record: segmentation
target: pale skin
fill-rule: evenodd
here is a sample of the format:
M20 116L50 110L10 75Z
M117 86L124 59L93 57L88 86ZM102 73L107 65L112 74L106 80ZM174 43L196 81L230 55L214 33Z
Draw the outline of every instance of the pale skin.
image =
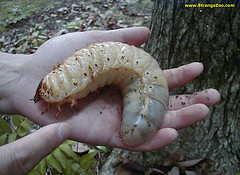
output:
M57 109L54 107L48 112L42 115L41 112L47 107L45 102L40 102L36 104L31 100L34 96L39 83L43 77L51 71L53 67L63 62L67 57L72 55L75 51L95 42L112 41L118 41L138 46L148 40L149 36L149 30L144 27L131 28L108 31L77 32L68 34L51 39L46 42L32 55L25 55L0 53L0 113L11 114L19 114L25 116L36 123L44 127L38 131L24 138L7 145L0 147L0 168L3 174L10 174L16 172L24 174L30 171L38 162L52 151L67 138L82 142L100 145L110 146L135 151L149 151L161 149L175 140L178 135L177 130L187 127L203 119L208 115L209 111L208 107L213 105L219 101L220 95L216 89L209 89L204 91L186 95L170 96L169 103L169 109L160 128L156 134L146 142L141 145L134 147L129 147L124 144L119 136L119 132L121 124L121 117L122 101L120 93L115 88L110 88L90 94L86 97L79 100L75 108L71 109L70 104L63 105L63 112L56 121L55 116ZM165 70L164 71L168 84L170 90L188 83L199 75L203 70L203 64L195 62L178 68Z

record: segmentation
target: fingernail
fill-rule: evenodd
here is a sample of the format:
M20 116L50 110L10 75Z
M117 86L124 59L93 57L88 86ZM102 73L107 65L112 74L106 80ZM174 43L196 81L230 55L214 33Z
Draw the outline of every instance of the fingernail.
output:
M202 72L204 68L203 64L199 62L192 62L194 63L189 63L196 66L192 67L193 70L197 72Z
M66 140L68 138L69 134L69 125L66 123L62 123L60 124L59 125L58 130L58 134L61 140L62 141Z

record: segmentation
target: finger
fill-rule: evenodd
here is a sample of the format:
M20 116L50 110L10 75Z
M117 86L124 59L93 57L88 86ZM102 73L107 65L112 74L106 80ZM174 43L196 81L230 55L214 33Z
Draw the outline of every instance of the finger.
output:
M157 131L157 133L148 141L138 146L132 147L130 147L124 144L120 138L119 140L119 135L118 135L111 140L110 145L111 146L132 151L151 151L158 150L166 146L175 140L178 136L178 134L176 130L171 128L165 128Z
M0 147L0 167L1 171L0 174L26 174L42 159L54 150L58 146L68 137L69 133L69 129L68 124L64 123L59 124L54 124L46 126L35 132L21 139L9 144Z
M208 115L210 110L209 109L206 105L202 104L195 104L179 110L173 111L168 111L165 116L161 126L161 128L170 128L179 129L190 126L191 125L203 119Z
M129 150L134 151L151 151L158 150L164 147L165 147L175 140L177 139L178 135L177 131L175 129L169 128L159 129L158 131L149 141L143 144L136 147L130 147Z
M72 55L75 51L86 47L91 44L98 42L104 42L108 41L123 42L128 44L132 44L137 46L141 44L142 44L148 40L150 33L148 28L144 27L130 27L132 28L127 28L114 30L102 31L96 31L76 32L70 33L53 38L49 40L39 47L39 48L35 53L35 55L41 54L46 52L47 50L49 56L56 56L56 53L60 52L62 54L58 56L57 57L61 57L59 59L63 58L62 62L67 57Z
M169 110L177 110L191 105L201 103L206 105L207 106L211 106L217 103L220 99L220 95L218 91L214 89L208 89L203 91L194 93L193 94L177 95L170 96L169 101Z
M201 63L196 62L188 64L177 68L166 70L164 70L164 74L167 80L168 85L169 89L172 89L183 85L189 82L198 76L203 70L203 64Z
M144 43L149 39L150 33L149 29L146 27L130 27L132 28L127 28L114 30L102 31L92 31L86 32L84 33L88 34L95 39L96 42L111 41L116 41L126 43L132 45L138 46Z

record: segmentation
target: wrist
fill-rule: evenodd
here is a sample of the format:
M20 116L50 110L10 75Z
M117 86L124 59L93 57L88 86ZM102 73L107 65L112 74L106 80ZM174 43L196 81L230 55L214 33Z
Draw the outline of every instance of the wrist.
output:
M15 88L17 88L17 84L22 76L23 68L26 62L26 57L29 55L12 54L4 53L0 52L0 113L5 114L16 114L18 113L13 104L12 97L14 93Z

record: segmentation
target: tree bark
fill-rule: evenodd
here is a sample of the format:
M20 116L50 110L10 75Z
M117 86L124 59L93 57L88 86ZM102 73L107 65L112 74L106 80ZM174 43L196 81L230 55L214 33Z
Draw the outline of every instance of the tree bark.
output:
M172 94L179 93L190 93L203 90L212 87L220 91L221 95L221 102L211 108L211 113L209 117L201 122L191 127L182 130L178 140L173 144L159 153L162 158L163 152L182 151L187 159L192 159L202 157L210 158L213 162L215 170L219 170L224 172L224 174L233 174L240 171L240 166L238 157L240 145L240 112L239 108L240 98L240 40L240 27L239 3L237 0L230 2L235 4L235 8L185 8L184 4L195 3L188 1L183 3L179 0L173 0L169 1L156 1L154 5L151 26L151 37L146 46L146 50L158 60L163 69L173 68L185 64L196 61L202 62L205 68L203 74L190 84L182 88L179 88L171 92ZM227 4L225 2L201 0L201 4L206 4L210 3ZM195 1L197 5L200 1Z
M137 153L124 152L118 149L113 150L112 155L112 162L114 155L116 160L119 154L127 154L135 157L138 162L151 167L161 165L164 159L170 153L177 151L182 152L187 160L206 157L211 159L214 170L220 171L226 174L234 174L240 171L239 153L240 149L240 76L240 28L239 2L237 0L226 3L232 3L236 6L232 8L185 8L185 4L198 4L198 1L162 0L156 0L153 8L151 28L151 36L145 47L145 48L152 56L158 60L161 68L166 69L177 67L181 65L197 61L203 63L205 68L202 75L188 85L174 90L169 93L174 94L191 93L210 88L214 88L220 91L221 95L221 101L216 105L212 107L209 117L191 127L181 130L178 140L169 146L157 152ZM213 1L201 0L202 4L212 3L226 4L225 1ZM103 167L102 172L108 168L109 172L113 172L108 161L107 166Z

